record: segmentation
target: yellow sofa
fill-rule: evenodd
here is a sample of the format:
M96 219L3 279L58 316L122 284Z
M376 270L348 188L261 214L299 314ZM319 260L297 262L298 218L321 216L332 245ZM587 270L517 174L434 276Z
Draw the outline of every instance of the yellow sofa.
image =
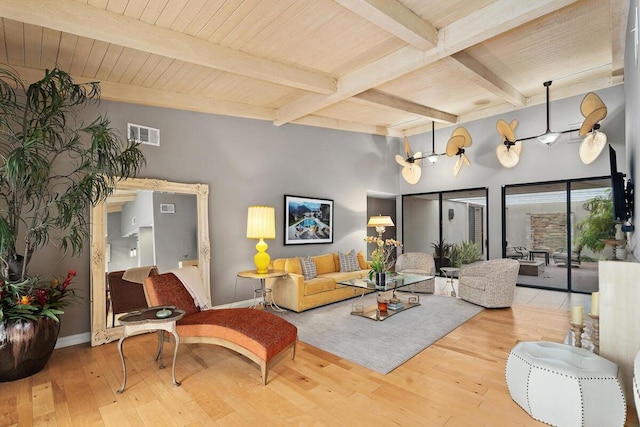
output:
M302 271L300 258L282 258L273 260L270 268L287 271L287 277L266 279L266 286L272 289L272 297L279 306L298 312L361 295L361 290L353 287L341 285L336 282L358 278L364 278L368 276L369 264L366 260L363 252L358 252L357 257L360 270L341 273L338 253L330 253L311 257L316 267L317 277L305 280Z

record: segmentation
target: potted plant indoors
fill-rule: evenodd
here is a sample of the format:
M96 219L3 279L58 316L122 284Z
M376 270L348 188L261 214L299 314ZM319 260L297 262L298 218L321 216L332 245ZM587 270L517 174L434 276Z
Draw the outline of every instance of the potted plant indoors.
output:
M440 240L430 244L434 250L434 254L433 254L436 271L440 271L440 268L445 267L451 266L451 262L449 257L453 245L447 242L441 238Z
M374 243L376 247L371 254L369 277L370 282L374 280L377 286L384 286L386 282L386 273L391 270L395 263L394 253L396 248L402 247L402 243L394 239L388 239L384 240L379 237L373 236L367 236L364 240L368 243Z
M79 117L81 113L87 115L86 108L100 100L99 83L76 84L65 71L55 68L47 71L42 79L27 86L12 70L0 68L0 381L8 381L31 375L44 367L55 345L59 329L59 316L75 292L68 287L76 272L70 271L65 280L55 280L52 275L42 278L29 275L29 266L38 250L54 244L64 254L79 255L88 237L88 224L89 207L105 200L112 192L118 180L136 176L145 163L143 154L135 142L121 140L105 116L100 115L86 122Z
M482 253L478 245L470 241L462 241L452 245L450 253L451 262L452 266L460 268L462 265L466 265L478 261L482 259Z

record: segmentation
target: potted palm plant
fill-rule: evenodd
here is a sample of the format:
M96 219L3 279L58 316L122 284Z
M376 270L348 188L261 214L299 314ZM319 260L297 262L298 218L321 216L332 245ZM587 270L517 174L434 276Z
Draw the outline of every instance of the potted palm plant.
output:
M121 140L105 116L100 115L85 123L78 115L100 99L99 83L78 84L65 72L57 68L47 71L41 80L27 86L11 69L0 69L0 381L14 380L33 374L44 367L54 347L59 330L59 316L74 294L69 285L76 272L70 271L64 279L30 276L29 266L38 250L49 245L57 245L63 254L79 255L88 237L88 223L89 207L105 200L112 192L118 180L136 176L145 163L143 154L135 142Z

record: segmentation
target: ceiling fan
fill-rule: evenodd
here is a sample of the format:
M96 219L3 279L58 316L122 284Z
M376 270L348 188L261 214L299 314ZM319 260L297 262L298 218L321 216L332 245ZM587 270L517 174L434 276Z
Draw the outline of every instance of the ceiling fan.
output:
M411 148L407 137L405 135L404 140L404 146L406 158L405 158L398 154L395 157L396 162L402 166L403 166L402 175L406 182L414 186L421 178L421 160L424 158L421 151L411 154Z
M542 84L546 89L546 131L540 135L523 138L516 138L512 130L510 134L502 123L501 125L499 120L496 126L499 133L503 139L505 144L510 152L509 144L519 142L535 139L548 146L554 143L559 138L561 134L571 132L571 130L567 130L559 132L554 132L550 130L550 113L549 88L553 81L547 81ZM513 137L512 141L506 136ZM506 135L500 130L508 132Z
M512 168L518 164L522 150L522 142L516 139L515 130L518 124L518 120L513 119L509 125L504 120L500 119L496 124L496 128L504 143L496 148L496 154L499 161L505 168Z
M471 146L472 140L468 131L463 127L458 127L452 132L452 136L447 143L446 150L446 155L450 157L457 155L458 159L454 167L454 176L457 176L464 164L470 166L471 163L465 153L465 148Z
M600 127L599 122L605 118L607 114L607 108L601 99L595 93L589 92L583 99L581 103L580 110L585 119L579 131L580 136L586 136L581 143L579 151L580 158L584 164L590 164L599 156L607 142L607 136L602 132L597 131Z

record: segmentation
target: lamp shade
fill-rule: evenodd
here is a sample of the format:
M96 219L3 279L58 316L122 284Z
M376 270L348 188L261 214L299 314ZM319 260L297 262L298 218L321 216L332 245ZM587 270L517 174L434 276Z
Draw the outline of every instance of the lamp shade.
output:
M275 239L275 208L267 206L251 206L248 208L247 231L246 238L261 239Z
M391 227L395 226L390 216L376 215L378 216L371 216L368 222L367 227Z

